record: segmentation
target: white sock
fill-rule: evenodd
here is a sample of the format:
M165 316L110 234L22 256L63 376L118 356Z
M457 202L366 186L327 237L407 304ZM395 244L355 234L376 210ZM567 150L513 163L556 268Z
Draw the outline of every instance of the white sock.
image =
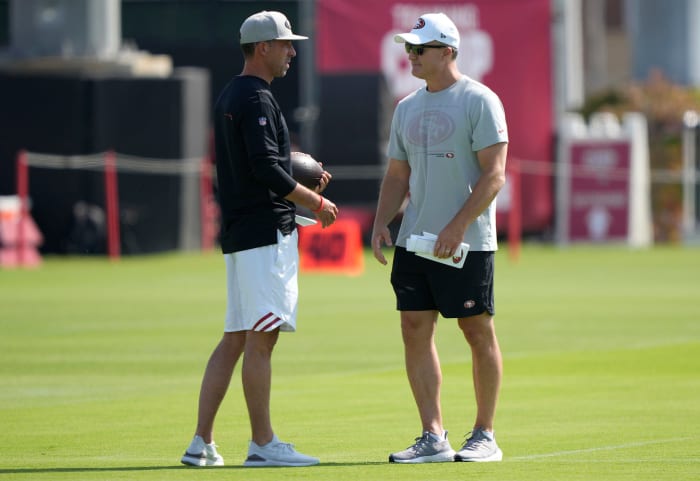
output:
M200 447L201 446L206 444L200 436L196 435L195 435L188 449L188 451L193 451Z
M436 433L428 432L428 433L431 438L436 441L444 441L446 438L446 431L443 431L442 435L434 434Z

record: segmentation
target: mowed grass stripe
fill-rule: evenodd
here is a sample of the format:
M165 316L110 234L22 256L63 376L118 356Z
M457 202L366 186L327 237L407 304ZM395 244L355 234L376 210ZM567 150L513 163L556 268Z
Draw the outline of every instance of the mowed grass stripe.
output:
M282 335L274 359L273 421L279 434L301 450L320 457L323 465L304 469L241 469L249 431L238 368L217 424L216 440L229 465L221 470L196 471L179 466L179 458L194 429L197 392L206 360L220 334L224 304L224 271L220 254L180 254L126 258L116 264L102 259L49 258L38 271L0 271L0 427L9 439L0 458L0 479L257 479L353 480L432 479L535 480L554 479L667 480L697 479L700 351L700 310L696 301L700 254L694 249L665 248L637 251L614 247L575 247L564 249L526 245L517 264L510 261L505 249L497 255L497 325L505 360L505 373L497 420L498 437L506 455L503 463L483 465L457 463L426 466L396 466L385 463L389 452L405 448L421 430L405 376L398 318L388 278L390 268L378 265L367 251L365 273L358 277L302 274L299 333ZM469 351L454 321L440 319L437 338L444 369L443 414L454 447L459 446L474 416Z

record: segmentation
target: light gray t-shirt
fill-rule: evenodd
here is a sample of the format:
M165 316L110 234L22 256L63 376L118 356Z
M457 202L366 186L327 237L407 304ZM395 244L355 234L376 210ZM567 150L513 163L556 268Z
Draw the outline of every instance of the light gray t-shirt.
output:
M483 84L463 76L456 83L444 90L432 93L424 87L409 95L399 102L393 116L388 153L389 157L402 161L408 161L411 171L409 182L409 198L397 239L396 244L405 248L407 238L412 234L432 233L437 235L465 204L481 174L476 155L477 151L495 144L509 141L504 110L501 102L495 93ZM495 201L467 229L464 239L473 251L497 251L496 208Z

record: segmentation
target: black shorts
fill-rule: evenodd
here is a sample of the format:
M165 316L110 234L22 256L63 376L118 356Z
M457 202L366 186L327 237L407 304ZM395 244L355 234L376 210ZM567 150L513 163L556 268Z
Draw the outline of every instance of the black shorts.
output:
M448 318L470 317L484 313L495 314L493 281L494 277L494 252L469 252L463 268L459 269L420 257L397 245L394 255L391 277L391 281L397 300L397 311L408 311L438 310L443 317Z

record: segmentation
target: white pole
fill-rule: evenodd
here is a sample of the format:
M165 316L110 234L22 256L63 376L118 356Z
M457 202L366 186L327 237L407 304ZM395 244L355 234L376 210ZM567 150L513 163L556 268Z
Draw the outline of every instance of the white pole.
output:
M683 129L682 140L683 162L682 190L683 192L683 220L682 224L684 237L686 241L692 239L696 234L696 198L697 178L696 155L697 130L699 122L698 113L694 111L686 111L683 117Z
M554 110L554 124L558 127L563 119L565 113L581 107L584 102L583 45L582 12L581 0L552 0L553 26L553 51L554 55L553 74L555 95Z
M647 118L640 112L626 112L623 117L624 131L630 142L630 174L629 178L630 186L629 199L628 244L632 247L650 247L653 243L653 224L651 199L650 161Z
M299 141L301 150L312 155L317 155L316 130L317 120L319 116L318 77L316 73L315 28L316 0L300 0L299 5L299 29L301 34L309 36L310 40L296 42L296 46L300 51L299 61L300 103L294 114L296 119L299 123L300 133Z

